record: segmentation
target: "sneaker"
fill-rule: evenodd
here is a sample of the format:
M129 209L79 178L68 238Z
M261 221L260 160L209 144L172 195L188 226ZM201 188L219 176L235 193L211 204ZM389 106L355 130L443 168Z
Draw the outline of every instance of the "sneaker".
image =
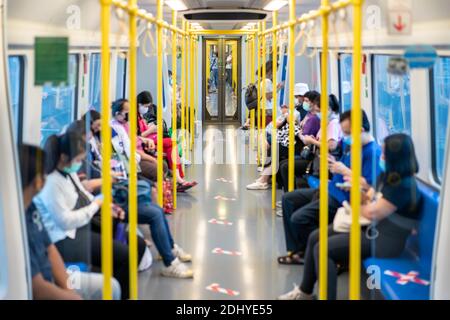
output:
M247 186L247 190L265 190L269 189L269 184L267 183L262 183L258 181L255 182Z
M294 284L294 289L291 291L285 294L278 297L278 300L303 300L310 301L315 300L315 296L312 294L306 294L304 293L300 290L298 285Z
M257 168L257 172L262 172L264 168L262 166Z
M281 209L282 207L282 201L281 200L276 202L276 207Z
M167 267L164 267L162 271L161 270L161 275L166 277L181 278L193 278L193 271L190 269L183 263L177 258L176 259L172 261L171 265Z
M282 209L277 209L276 214L277 217L283 217L283 213Z
M191 255L187 253L180 247L176 244L174 244L174 248L172 250L173 255L178 258L181 262L191 262L192 260L192 259Z
M186 166L190 166L192 164L191 161L188 160L183 157L182 159L181 157L181 163Z

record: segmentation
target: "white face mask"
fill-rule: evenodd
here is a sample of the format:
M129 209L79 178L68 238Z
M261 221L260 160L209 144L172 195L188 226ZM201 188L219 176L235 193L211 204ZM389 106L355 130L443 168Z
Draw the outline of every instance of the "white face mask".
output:
M139 112L141 115L145 115L149 110L149 107L147 106L141 106L140 104L139 108Z

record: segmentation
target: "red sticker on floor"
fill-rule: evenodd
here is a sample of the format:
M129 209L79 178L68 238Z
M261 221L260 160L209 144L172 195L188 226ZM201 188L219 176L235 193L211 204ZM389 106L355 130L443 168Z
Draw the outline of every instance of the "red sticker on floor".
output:
M419 274L419 272L415 271L411 271L407 274L403 274L398 272L387 270L383 273L389 276L396 277L398 280L395 282L400 285L405 285L409 283L410 282L425 286L429 286L429 281L428 281L418 278Z
M238 296L240 293L237 291L236 291L229 289L221 288L219 284L218 283L214 283L206 287L207 290L215 292L224 294L230 296Z
M231 201L236 201L236 198L229 198L218 195L219 196L215 196L214 199L216 200Z
M227 255L236 256L241 256L242 254L241 252L237 251L231 251L225 250L221 248L216 248L212 250L212 253L217 254Z
M207 221L212 224L224 225L231 226L233 223L226 220L211 219L211 220Z

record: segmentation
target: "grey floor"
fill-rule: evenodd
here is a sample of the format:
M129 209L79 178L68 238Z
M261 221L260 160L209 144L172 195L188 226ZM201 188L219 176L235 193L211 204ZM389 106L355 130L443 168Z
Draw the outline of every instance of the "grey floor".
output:
M163 263L156 259L158 255L153 247L154 263L150 270L139 274L139 285L140 299L274 299L280 294L292 289L292 284L301 282L302 266L281 266L276 263L276 256L285 253L285 246L282 219L277 217L271 209L271 191L248 191L244 188L257 177L256 165L240 164L236 163L227 164L195 164L187 169L187 179L199 181L199 185L188 193L178 196L178 210L169 218L174 240L193 256L192 268L195 274L191 280L165 278L159 275ZM240 293L236 296L230 296L205 289L214 282L224 288ZM224 138L225 152L238 149L236 139ZM241 252L242 256L222 255L211 253L216 247L224 250ZM347 276L339 280L342 289L338 297L347 298ZM225 219L233 224L229 226L208 223L209 219ZM203 148L207 149L213 140L206 138ZM215 200L216 195L236 200ZM225 127L215 127L224 132ZM228 182L216 181L222 178ZM277 197L281 196L280 190Z

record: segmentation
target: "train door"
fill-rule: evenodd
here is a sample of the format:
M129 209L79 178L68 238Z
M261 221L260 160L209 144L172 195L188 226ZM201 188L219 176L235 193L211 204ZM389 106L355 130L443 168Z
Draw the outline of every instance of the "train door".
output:
M203 112L205 121L223 123L239 121L241 96L240 83L240 39L227 39L221 38L219 39L205 39L203 49L204 72L203 95Z

